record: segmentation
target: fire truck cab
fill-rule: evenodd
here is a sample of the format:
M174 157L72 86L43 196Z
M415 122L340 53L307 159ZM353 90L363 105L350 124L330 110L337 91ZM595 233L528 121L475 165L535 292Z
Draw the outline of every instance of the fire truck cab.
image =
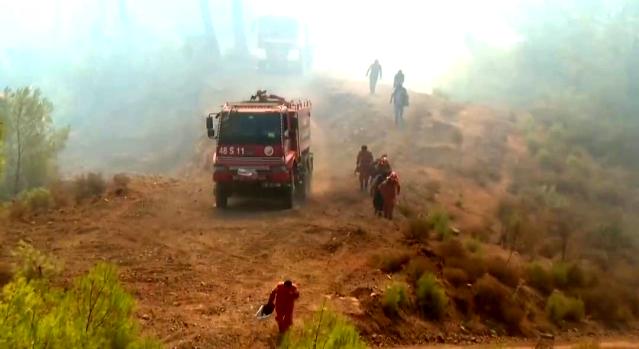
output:
M288 101L281 97L267 94L265 90L260 90L247 101L228 103L224 104L220 112L207 115L206 124L208 137L217 141L213 162L213 180L215 184L216 207L221 208L227 207L229 197L237 195L261 196L276 195L283 198L287 208L292 208L296 198L302 199L309 195L313 168L313 155L310 150L311 134L311 102L307 100Z

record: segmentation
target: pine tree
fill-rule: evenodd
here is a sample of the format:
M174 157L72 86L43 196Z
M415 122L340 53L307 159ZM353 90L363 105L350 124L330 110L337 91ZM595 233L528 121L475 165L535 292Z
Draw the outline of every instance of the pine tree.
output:
M55 160L57 155L63 148L68 137L69 128L55 129L51 116L54 107L47 99L42 96L39 90L26 87L13 91L7 88L4 92L4 107L0 109L0 120L6 120L5 139L6 173L3 182L0 186L1 192L14 195L25 189L45 185L55 172Z

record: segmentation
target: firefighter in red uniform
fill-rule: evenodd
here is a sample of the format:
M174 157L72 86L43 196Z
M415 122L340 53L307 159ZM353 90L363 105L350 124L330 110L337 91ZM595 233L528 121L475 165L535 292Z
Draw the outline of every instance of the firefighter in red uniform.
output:
M385 218L393 220L393 213L397 200L397 198L400 192L400 186L398 176L394 171L379 185L379 190L383 199L383 214Z
M361 149L357 156L356 163L356 167L355 172L359 174L360 191L364 191L368 189L369 180L374 160L373 154L368 150L366 145L362 145Z
M293 284L289 279L283 282L278 284L272 291L268 300L268 304L272 306L274 304L276 313L276 317L275 317L280 333L283 334L289 329L293 322L293 317L294 303L299 297L299 293L296 285Z

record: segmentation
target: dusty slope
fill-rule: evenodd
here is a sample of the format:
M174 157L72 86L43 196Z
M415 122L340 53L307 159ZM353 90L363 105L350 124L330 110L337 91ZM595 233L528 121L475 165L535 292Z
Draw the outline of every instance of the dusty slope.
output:
M233 208L223 213L212 208L212 186L207 172L201 169L207 162L209 142L199 143L199 162L178 179L147 176L135 177L131 185L132 193L126 197L114 197L35 218L30 223L14 223L0 231L2 246L12 246L20 239L31 241L35 246L53 253L65 261L66 277L83 272L98 260L109 260L121 266L123 280L139 301L139 315L145 329L158 335L171 348L260 348L273 346L275 326L272 322L257 323L252 317L256 306L263 301L274 283L288 276L301 285L302 296L296 316L301 319L320 306L325 296L331 296L333 306L347 313L358 314L361 310L351 296L381 289L388 279L386 275L369 267L368 260L372 254L399 246L398 223L371 219L371 207L368 197L355 191L354 158L360 144L368 144L375 154L388 153L404 184L404 203L418 202L425 182L439 181L442 188L438 200L456 215L458 229L472 229L493 211L496 195L509 183L502 170L512 159L509 154L517 154L518 142L511 134L512 125L506 114L481 107L466 107L423 95L413 95L404 131L395 130L392 124L386 88L377 96L367 96L364 85L317 80L309 85L284 87L284 92L296 91L295 95L310 96L314 102L314 149L318 164L313 198L306 205L285 212L273 201L243 200L232 202ZM434 326L424 323L422 329L433 329L432 333L405 335L427 339L439 330ZM395 343L393 338L376 338L377 343ZM454 207L461 197L464 203L461 207Z

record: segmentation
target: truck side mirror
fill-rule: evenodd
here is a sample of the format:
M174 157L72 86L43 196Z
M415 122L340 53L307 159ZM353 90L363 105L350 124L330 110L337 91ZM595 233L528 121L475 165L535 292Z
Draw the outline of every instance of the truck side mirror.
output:
M214 128L213 115L212 113L207 116L206 121L207 134L208 138L213 139L215 138L215 132Z

